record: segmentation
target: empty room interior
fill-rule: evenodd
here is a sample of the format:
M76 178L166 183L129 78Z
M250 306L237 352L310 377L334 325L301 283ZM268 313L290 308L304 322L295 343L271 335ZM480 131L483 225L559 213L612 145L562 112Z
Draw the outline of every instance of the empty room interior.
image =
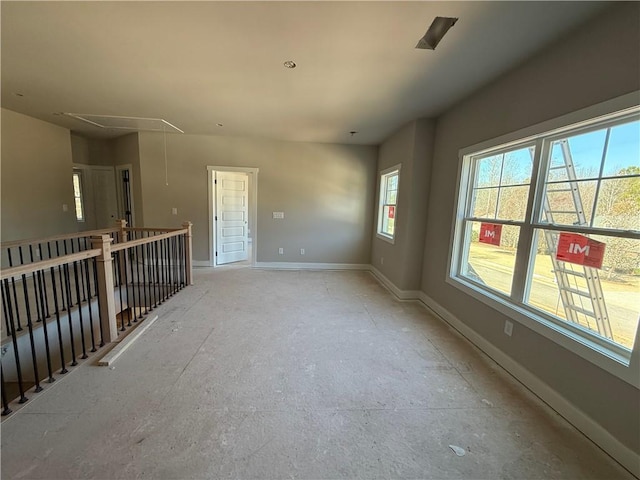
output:
M640 479L640 3L608 1L539 2L267 1L29 2L1 1L1 205L2 375L1 474L3 479L421 478L446 479Z

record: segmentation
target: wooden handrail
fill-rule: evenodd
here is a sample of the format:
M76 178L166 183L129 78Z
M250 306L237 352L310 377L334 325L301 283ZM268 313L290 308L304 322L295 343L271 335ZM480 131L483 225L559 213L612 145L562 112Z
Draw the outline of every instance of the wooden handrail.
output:
M180 230L183 230L180 228L175 229L167 228L161 228L139 227L127 227L126 226L125 231L139 231L143 232L148 231L172 232Z
M169 232L139 239L116 244L111 246L111 251L114 252L127 249L127 248L134 247L148 243L188 233L188 229L177 229Z
M99 256L103 252L99 249L89 249L81 252L45 260L1 270L0 273L0 280L13 277L30 274L37 271L69 263Z
M119 228L107 228L95 230L78 232L53 236L49 237L36 239L18 240L0 243L0 248L7 248L25 245L30 245L49 242L52 241L57 241L83 237L87 237L118 232Z

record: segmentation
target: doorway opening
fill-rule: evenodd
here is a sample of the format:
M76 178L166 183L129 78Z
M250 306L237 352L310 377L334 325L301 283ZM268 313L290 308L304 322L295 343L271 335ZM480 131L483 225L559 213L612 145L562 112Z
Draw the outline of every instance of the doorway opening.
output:
M118 201L118 206L119 218L126 220L128 227L134 227L134 213L132 189L132 167L129 163L128 165L120 165L115 167L116 175L116 185Z
M226 265L255 265L256 259L257 233L257 203L258 169L246 167L207 166L209 197L208 195L210 261L209 265L215 267Z

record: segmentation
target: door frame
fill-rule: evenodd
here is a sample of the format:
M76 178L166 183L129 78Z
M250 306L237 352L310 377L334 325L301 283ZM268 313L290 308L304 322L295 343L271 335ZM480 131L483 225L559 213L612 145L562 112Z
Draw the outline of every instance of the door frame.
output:
M211 166L207 166L208 202L208 224L209 246L209 266L216 267L215 263L216 235L214 217L216 213L216 208L215 204L216 198L214 181L216 172L226 172L247 173L249 176L249 195L250 199L249 206L249 226L251 233L251 248L250 265L255 267L257 255L257 240L258 236L257 225L257 206L258 178L259 168L251 167Z

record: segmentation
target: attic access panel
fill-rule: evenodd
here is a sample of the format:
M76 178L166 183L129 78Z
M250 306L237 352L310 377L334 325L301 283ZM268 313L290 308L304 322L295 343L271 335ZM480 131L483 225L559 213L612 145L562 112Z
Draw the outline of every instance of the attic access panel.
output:
M64 114L100 128L109 129L139 131L151 131L175 133L184 133L182 130L165 120L157 118L149 118L102 115L69 113Z

